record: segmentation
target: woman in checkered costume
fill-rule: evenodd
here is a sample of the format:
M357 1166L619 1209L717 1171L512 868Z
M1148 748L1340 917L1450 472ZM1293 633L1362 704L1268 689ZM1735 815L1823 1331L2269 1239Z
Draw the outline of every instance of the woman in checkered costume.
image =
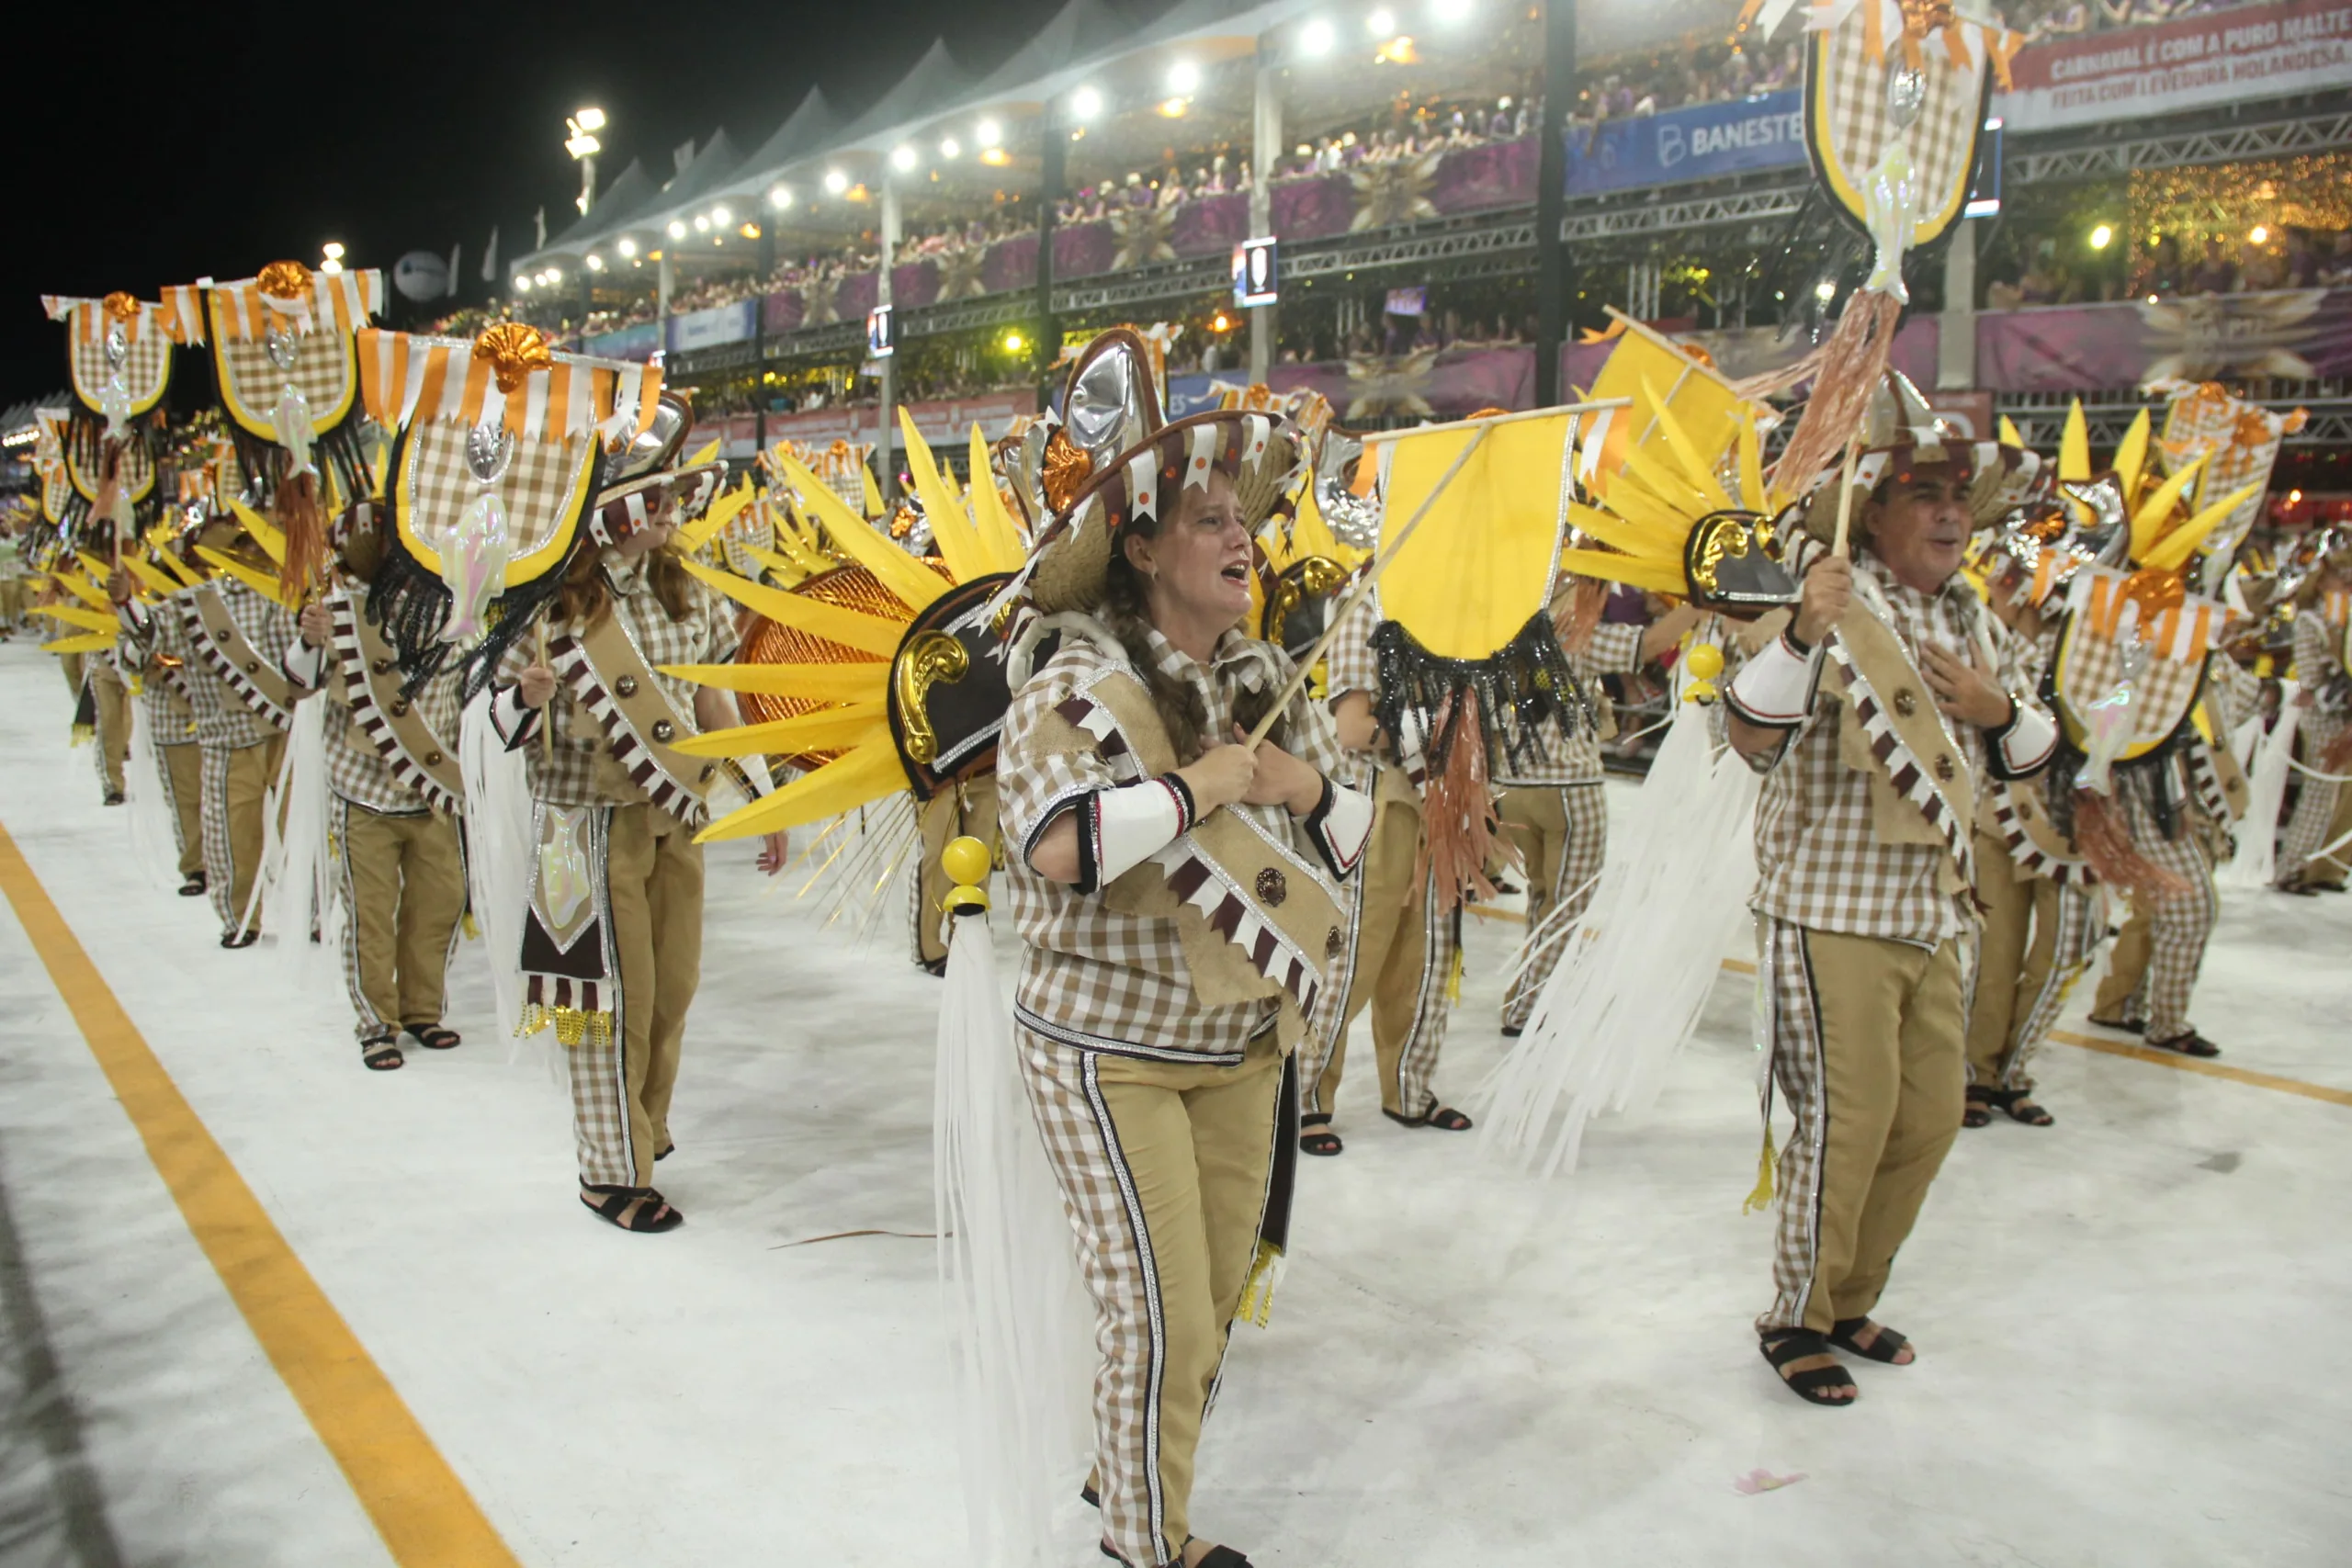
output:
M2025 663L1958 569L1972 528L2014 505L2005 476L2027 455L1952 436L1892 372L1874 395L1855 476L1851 562L1826 547L1839 507L1836 478L1817 493L1786 564L1803 578L1803 600L1786 633L1743 662L1725 694L1728 741L1765 779L1756 820L1759 987L1768 1011L1773 1082L1794 1113L1795 1128L1780 1158L1773 1302L1757 1321L1762 1352L1794 1393L1818 1405L1850 1404L1858 1391L1832 1347L1879 1363L1909 1364L1913 1348L1870 1315L1962 1118L1967 1006L1962 953L1977 921L1971 888L1973 797L1989 781L2027 776L2046 765L2058 739L2053 719L2028 697Z
M1046 521L1022 586L1038 617L1020 635L998 767L1011 907L1026 943L1014 1018L1024 1080L1096 1309L1095 1472L1085 1495L1102 1510L1104 1555L1132 1565L1246 1568L1239 1553L1193 1537L1190 1508L1194 1451L1235 1315L1271 1287L1269 1238L1279 1238L1296 1100L1287 1061L1314 1009L1327 947L1338 942L1338 882L1354 869L1371 829L1371 803L1329 779L1340 756L1328 717L1304 694L1291 695L1267 741L1253 751L1236 743L1284 690L1295 667L1280 650L1237 629L1249 612L1253 532L1287 491L1298 437L1286 423L1237 410L1162 424L1145 345L1123 330L1100 337L1073 369L1064 418L1043 451Z
M536 659L523 641L509 649L489 716L508 749L525 755L535 807L534 889L522 966L532 973L585 955L597 978L579 991L549 994L526 1012L526 1028L555 1027L571 1083L581 1203L627 1232L668 1233L684 1218L651 1184L653 1164L673 1151L668 1119L687 1015L699 984L704 888L704 854L694 835L705 819L699 792L679 790L644 741L669 742L682 721L700 732L741 724L730 694L663 673L664 666L729 661L738 642L733 619L668 546L681 516L707 504L716 487L716 468L661 473L684 443L692 415L680 401L657 426L655 470L601 491L548 615L541 647L579 653ZM652 682L671 714L640 738L619 706L643 691ZM588 886L548 890L548 855L578 867ZM633 670L601 664L595 649L616 628ZM758 863L771 875L785 863L784 834L767 835ZM763 793L769 783L764 759L754 759L739 782ZM578 925L541 926L550 908L577 911Z

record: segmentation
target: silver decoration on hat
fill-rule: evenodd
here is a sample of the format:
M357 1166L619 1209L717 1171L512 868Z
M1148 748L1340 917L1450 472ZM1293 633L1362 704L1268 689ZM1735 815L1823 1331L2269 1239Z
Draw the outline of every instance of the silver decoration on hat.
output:
M1374 549L1379 542L1383 506L1378 495L1357 495L1350 489L1350 471L1364 454L1363 440L1332 426L1327 429L1316 448L1312 483L1318 511L1336 539L1351 549Z

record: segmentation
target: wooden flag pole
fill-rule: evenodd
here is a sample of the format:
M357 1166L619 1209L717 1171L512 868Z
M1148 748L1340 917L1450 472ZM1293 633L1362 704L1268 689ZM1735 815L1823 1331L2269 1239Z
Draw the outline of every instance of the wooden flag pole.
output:
M1833 555L1839 559L1849 559L1849 529L1856 457L1854 444L1849 441L1840 472L1838 507L1833 546Z

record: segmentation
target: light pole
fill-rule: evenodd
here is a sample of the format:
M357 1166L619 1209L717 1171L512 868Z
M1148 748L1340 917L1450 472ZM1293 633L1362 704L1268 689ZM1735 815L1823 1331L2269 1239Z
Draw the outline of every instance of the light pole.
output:
M595 161L602 145L594 132L603 130L606 122L604 110L592 107L582 108L567 119L568 137L564 144L567 152L582 165L582 187L575 204L584 217L592 209L595 192Z

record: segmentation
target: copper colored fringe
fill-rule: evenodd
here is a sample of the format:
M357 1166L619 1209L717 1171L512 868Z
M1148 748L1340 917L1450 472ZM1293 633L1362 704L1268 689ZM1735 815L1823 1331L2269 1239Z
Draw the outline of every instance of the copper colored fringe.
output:
M1828 343L1819 352L1813 385L1795 429L1774 469L1774 481L1784 490L1802 491L1832 464L1862 430L1871 395L1883 380L1902 307L1890 294L1862 290L1850 299Z
M2149 861L2136 850L2125 820L2106 797L2091 791L2076 790L2073 798L2075 846L2100 881L2135 897L2164 899L2178 896L2189 888L2180 876Z
M1498 837L1499 827L1487 781L1487 750L1476 692L1465 688L1456 699L1464 705L1453 731L1443 769L1431 774L1424 791L1422 842L1416 877L1435 877L1443 910L1450 912L1474 895L1487 901L1498 896L1485 871L1490 858L1499 854L1506 864L1517 867L1521 862L1516 846ZM1442 733L1445 720L1440 716L1435 728Z
M307 468L280 482L275 492L274 520L285 536L286 550L280 571L280 585L288 599L300 604L325 575L328 549L328 522L320 499L320 479L315 468Z
M1603 614L1610 590L1608 584L1597 579L1578 578L1575 582L1569 607L1559 629L1559 641L1564 650L1572 653L1580 652L1587 649Z
M2323 750L2319 760L2321 771L2331 773L2342 773L2352 769L2352 727L2348 727Z

